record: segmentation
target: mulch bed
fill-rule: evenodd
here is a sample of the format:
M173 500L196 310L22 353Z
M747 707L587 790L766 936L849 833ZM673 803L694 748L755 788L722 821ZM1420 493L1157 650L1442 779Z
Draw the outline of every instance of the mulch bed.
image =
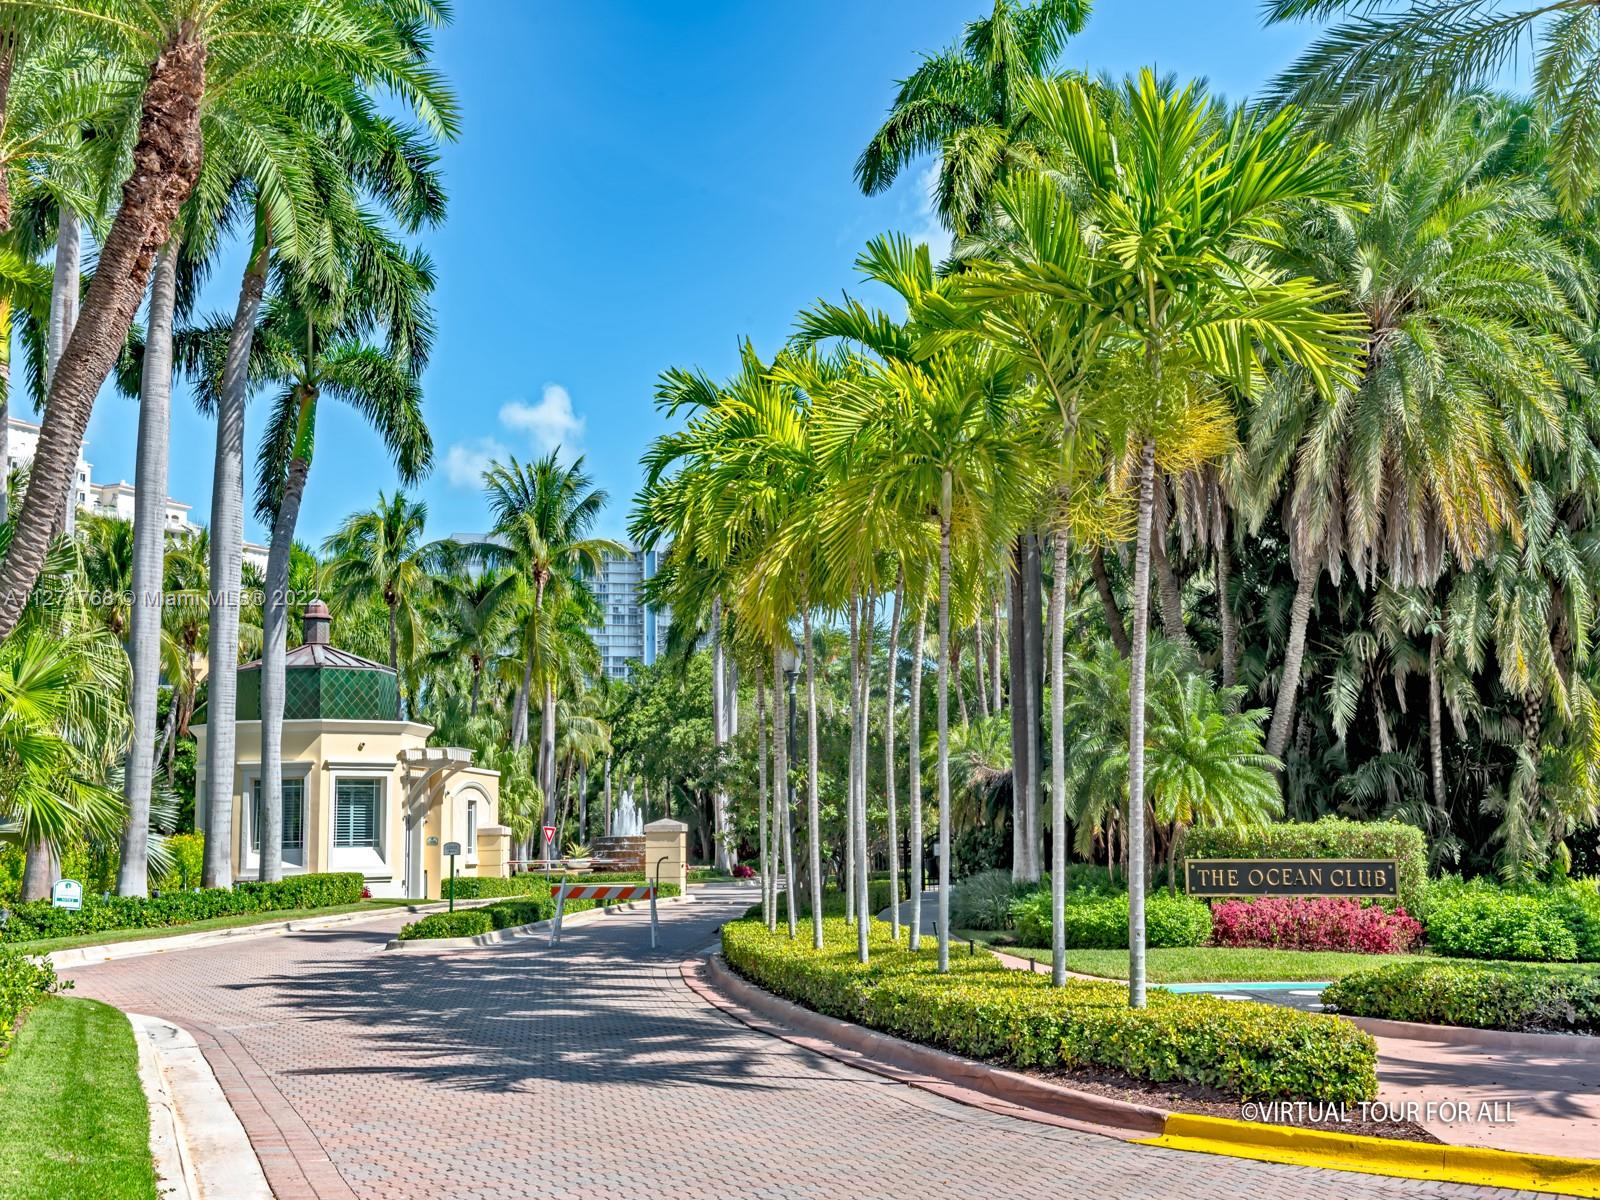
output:
M1346 1134L1437 1144L1441 1140L1414 1122L1363 1120L1360 1106L1348 1106L1343 1120L1326 1105L1311 1102L1296 1112L1290 1105L1263 1118L1246 1115L1240 1100L1216 1089L1176 1081L1159 1083L1138 1080L1114 1071L1086 1068L1068 1070L1027 1072L1063 1086L1109 1098L1184 1113Z

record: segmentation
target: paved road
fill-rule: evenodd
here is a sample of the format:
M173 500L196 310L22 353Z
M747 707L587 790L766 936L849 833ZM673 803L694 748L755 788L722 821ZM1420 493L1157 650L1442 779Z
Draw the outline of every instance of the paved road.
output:
M642 913L570 929L554 951L535 944L451 953L393 953L379 949L398 921L270 938L85 967L72 973L79 994L175 1020L196 1034L252 1139L279 1200L331 1197L436 1200L527 1197L814 1198L1050 1198L1068 1194L1125 1198L1230 1195L1255 1199L1354 1200L1394 1196L1509 1197L1517 1193L1320 1171L1154 1149L983 1112L861 1072L745 1028L704 1003L682 983L677 964L707 945L719 923L749 906L752 890L706 889L693 904L663 907L663 948L652 954Z

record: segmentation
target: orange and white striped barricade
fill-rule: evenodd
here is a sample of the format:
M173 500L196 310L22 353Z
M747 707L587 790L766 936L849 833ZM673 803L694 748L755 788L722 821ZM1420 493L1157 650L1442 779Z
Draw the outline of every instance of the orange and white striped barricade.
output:
M563 877L557 892L557 908L550 932L549 945L555 945L559 940L566 900L631 900L648 899L650 904L651 947L656 949L658 938L657 911L656 907L657 885L649 882L586 884L573 882Z

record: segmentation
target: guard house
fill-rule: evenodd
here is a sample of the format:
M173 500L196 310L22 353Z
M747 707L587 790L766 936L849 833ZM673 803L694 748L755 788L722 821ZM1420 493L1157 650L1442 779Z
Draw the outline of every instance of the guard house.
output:
M304 643L287 652L282 752L283 858L284 874L359 871L374 897L440 897L441 880L451 868L441 851L447 842L461 843L456 873L466 876L504 876L509 868L510 832L498 824L498 772L474 766L468 749L428 745L431 726L398 719L398 684L394 670L329 645L330 613L320 600L307 605L303 615ZM260 660L238 669L236 775L229 785L233 797L232 858L235 879L259 879L261 811ZM192 726L197 739L197 817L203 830L211 781L205 775L208 730L203 712Z

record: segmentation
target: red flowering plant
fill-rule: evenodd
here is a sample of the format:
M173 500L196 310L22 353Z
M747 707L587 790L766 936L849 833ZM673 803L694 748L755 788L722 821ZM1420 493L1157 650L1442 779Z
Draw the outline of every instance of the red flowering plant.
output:
M1358 900L1338 897L1267 897L1254 900L1224 900L1213 905L1212 944L1225 947L1260 947L1295 950L1351 951L1375 954L1405 953L1420 944L1423 926L1401 907L1391 912L1377 905L1363 906Z
M741 879L754 878L757 873L753 868L746 864L741 863L734 866L732 870L733 877Z

